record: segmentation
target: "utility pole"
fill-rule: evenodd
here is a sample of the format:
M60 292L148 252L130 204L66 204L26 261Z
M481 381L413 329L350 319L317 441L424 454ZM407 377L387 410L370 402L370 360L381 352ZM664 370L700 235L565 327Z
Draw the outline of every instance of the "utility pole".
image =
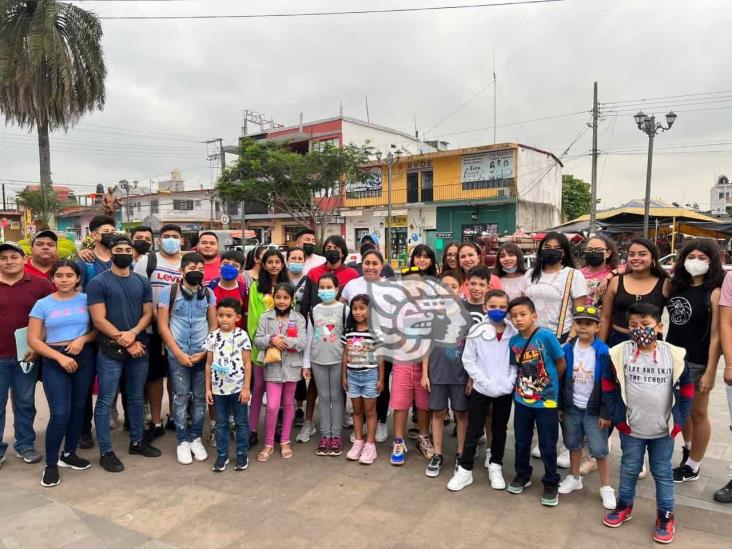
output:
M597 144L598 146L598 120L599 116L598 99L598 83L594 82L593 104L592 127L593 132L592 147L592 160L591 183L591 200L590 223L590 228L589 235L596 234L597 210L597 175L598 153Z
M497 87L497 83L495 65L495 50L493 53L493 86L494 90L493 99L493 136L494 146L497 142Z
M2 187L2 197L3 209L4 211L7 210L6 201L5 185L3 182Z

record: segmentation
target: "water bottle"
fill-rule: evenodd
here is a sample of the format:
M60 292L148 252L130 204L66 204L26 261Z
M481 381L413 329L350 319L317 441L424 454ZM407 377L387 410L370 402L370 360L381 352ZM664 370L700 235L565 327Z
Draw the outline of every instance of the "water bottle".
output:
M289 320L288 323L286 331L286 337L291 338L297 338L298 333L297 332L297 328L296 324L294 320Z

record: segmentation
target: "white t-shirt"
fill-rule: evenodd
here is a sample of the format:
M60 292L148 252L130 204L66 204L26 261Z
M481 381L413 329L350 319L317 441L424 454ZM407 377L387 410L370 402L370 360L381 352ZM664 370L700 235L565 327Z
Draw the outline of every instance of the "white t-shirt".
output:
M573 403L577 408L586 409L590 397L594 386L594 375L596 363L595 358L595 349L591 346L581 347L577 341L573 348L573 355L574 359L572 376L574 381L573 398Z
M363 294L369 294L368 289L368 281L362 276L348 282L343 289L341 296L346 302L349 305L351 301L356 295Z
M303 270L303 275L307 275L310 270L321 265L325 263L325 257L317 254L313 254L306 258Z
M500 279L501 287L508 295L510 301L523 295L527 286L527 279L523 276L509 277L505 276Z
M560 271L553 273L543 273L536 283L531 281L532 268L525 275L527 286L525 293L534 303L538 318L537 324L556 333L560 316L566 282L570 272L574 271L570 292L570 299L568 303L568 310L565 316L564 324L560 334L565 334L571 330L573 305L573 300L587 295L587 286L585 278L579 270L563 267Z
M235 328L232 332L224 333L219 328L208 334L204 344L204 350L213 353L211 370L212 382L212 393L216 395L229 395L241 392L245 379L245 367L242 355L243 351L251 350L250 340L246 332L239 328Z

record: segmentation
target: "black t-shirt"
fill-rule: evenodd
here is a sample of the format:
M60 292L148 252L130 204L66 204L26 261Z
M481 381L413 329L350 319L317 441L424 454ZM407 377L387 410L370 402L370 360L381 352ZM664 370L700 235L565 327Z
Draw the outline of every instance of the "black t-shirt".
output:
M480 304L473 304L466 300L464 303L465 307L470 314L474 325L479 323L483 320L485 316L484 305Z
M686 357L687 361L695 364L706 365L708 361L711 333L711 290L702 286L691 287L680 293L675 293L670 297L666 306L669 314L670 323L667 338L668 343L684 348L687 352Z

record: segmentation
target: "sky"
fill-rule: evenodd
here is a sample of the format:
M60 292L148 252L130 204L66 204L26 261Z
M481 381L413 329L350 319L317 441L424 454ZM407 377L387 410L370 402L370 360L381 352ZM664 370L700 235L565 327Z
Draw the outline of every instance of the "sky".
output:
M103 45L108 72L105 110L87 115L67 133L57 132L51 138L53 183L70 186L79 194L92 193L96 183L112 184L124 178L146 186L180 168L188 188L210 187L217 174L206 155L215 150L203 141L221 137L227 145L237 143L244 109L259 111L286 125L297 124L301 112L306 121L336 116L342 103L344 115L364 119L367 95L371 122L412 133L416 127L425 139L445 139L453 148L493 143L493 71L496 67L497 142L519 142L551 151L565 162L564 172L590 181L592 86L598 81L602 116L599 126L598 196L604 209L644 195L648 138L636 128L632 116L639 108L662 119L671 108L679 115L672 129L656 136L652 196L669 202L696 203L703 209L709 208L709 190L720 173L732 177L732 50L729 46L732 23L732 2L726 0L567 0L553 3L438 11L318 17L182 20L103 20ZM286 13L470 4L478 0L346 0L296 1L157 0L74 1L101 16ZM0 125L0 178L8 195L39 179L36 132Z

